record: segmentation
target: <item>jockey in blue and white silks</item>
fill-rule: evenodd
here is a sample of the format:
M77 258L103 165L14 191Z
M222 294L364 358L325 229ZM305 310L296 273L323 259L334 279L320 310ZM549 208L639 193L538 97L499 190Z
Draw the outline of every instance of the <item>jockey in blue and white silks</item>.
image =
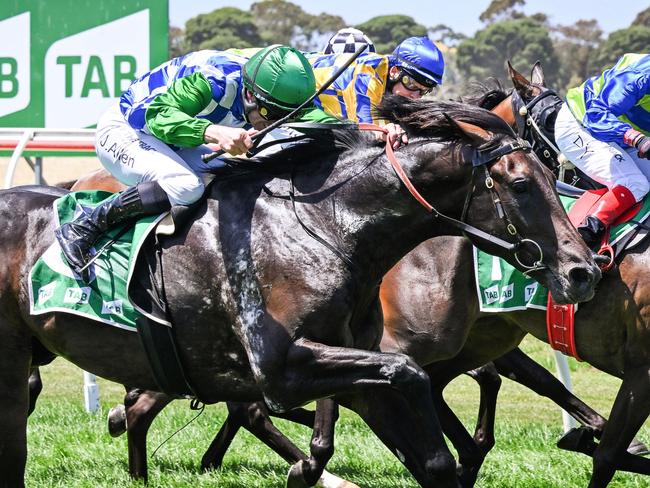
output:
M578 168L598 182L608 187L609 191L600 199L596 208L577 229L590 247L597 246L607 228L625 211L645 196L650 190L650 143L650 54L630 54L622 56L613 67L604 71L601 75L589 78L581 86L568 90L566 102L558 113L555 126L555 137L559 148Z
M86 282L89 278L84 268L92 256L92 246L99 236L111 227L143 216L162 212L172 205L187 205L199 200L204 190L201 155L212 151L204 144L212 142L231 155L244 154L252 145L251 137L255 130L260 130L296 109L317 91L312 67L302 53L290 47L276 45L258 51L249 58L219 51L199 51L167 62L134 81L121 98L98 122L96 134L96 150L101 163L115 178L130 187L113 198L105 201L89 212L57 229L56 236L65 257L73 270ZM332 117L313 106L302 111L295 119L306 121L331 121Z

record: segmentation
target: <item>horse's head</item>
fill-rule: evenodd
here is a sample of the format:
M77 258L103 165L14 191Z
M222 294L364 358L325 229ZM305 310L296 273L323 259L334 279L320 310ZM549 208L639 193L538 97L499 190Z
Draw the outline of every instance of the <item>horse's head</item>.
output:
M558 303L573 303L590 299L600 275L591 253L570 223L555 191L553 174L538 159L525 143L499 118L489 111L450 102L408 101L388 101L382 113L405 127L414 139L405 152L420 161L412 167L413 182L439 208L461 216L462 221L482 230L485 234L471 232L461 226L461 230L481 249L504 258L520 270L527 272L549 289ZM446 149L432 141L449 143ZM417 176L413 167L420 166ZM421 146L416 136L423 137ZM443 192L447 198L440 199Z
M529 81L516 70L512 66L508 60L508 72L514 87L511 97L511 109L515 122L515 126L519 136L532 144L533 150L546 166L552 169L557 168L559 152L555 144L554 133L555 120L563 102L561 97L553 90L546 86L544 75L540 62L536 62L531 71L531 81Z

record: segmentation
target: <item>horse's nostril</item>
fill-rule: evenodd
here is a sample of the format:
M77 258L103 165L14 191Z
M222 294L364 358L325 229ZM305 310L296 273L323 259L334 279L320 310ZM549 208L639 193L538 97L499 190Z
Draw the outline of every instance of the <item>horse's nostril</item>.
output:
M591 281L592 274L586 269L582 267L573 267L569 273L569 276L572 282L577 283L586 283Z

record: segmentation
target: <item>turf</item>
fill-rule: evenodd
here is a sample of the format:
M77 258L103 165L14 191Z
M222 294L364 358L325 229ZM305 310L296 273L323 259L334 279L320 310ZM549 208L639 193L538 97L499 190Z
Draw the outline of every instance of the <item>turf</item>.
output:
M42 370L44 389L28 427L27 487L141 487L142 483L131 481L127 474L126 436L113 440L108 434L105 421L108 408L122 400L122 386L100 380L101 410L93 415L83 410L82 373L61 358ZM497 413L497 445L489 455L479 477L477 487L584 487L588 485L591 469L591 459L583 455L562 452L554 446L562 431L560 410L552 403L505 379ZM201 415L159 449L156 455L149 459L150 487L278 487L284 485L288 464L246 432L239 432L220 470L199 473L200 458L225 417L225 406L207 406ZM327 469L366 488L418 486L411 476L353 413L343 410L336 432L336 452ZM608 412L620 382L584 364L570 360L575 391L604 415ZM151 428L148 445L150 453L174 432L195 416L187 401L177 401L164 410ZM473 428L478 401L476 384L464 377L452 383L445 395L466 426ZM277 420L277 425L301 447L307 450L310 436L308 429ZM610 486L623 488L650 487L650 479L641 475L617 474ZM552 356L547 347L532 339L524 342L525 350L546 366L552 368ZM638 437L650 443L650 423L646 422Z

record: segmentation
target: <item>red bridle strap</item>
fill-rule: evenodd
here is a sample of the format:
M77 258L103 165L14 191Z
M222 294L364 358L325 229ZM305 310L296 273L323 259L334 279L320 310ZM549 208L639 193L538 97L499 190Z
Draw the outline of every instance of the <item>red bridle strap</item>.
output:
M386 149L386 155L394 170L399 178L414 198L430 213L438 213L430 203L420 194L404 171L396 157L392 145L393 141L387 136ZM365 123L359 123L359 130L365 130L381 132L385 134L390 133L386 128L375 124Z

